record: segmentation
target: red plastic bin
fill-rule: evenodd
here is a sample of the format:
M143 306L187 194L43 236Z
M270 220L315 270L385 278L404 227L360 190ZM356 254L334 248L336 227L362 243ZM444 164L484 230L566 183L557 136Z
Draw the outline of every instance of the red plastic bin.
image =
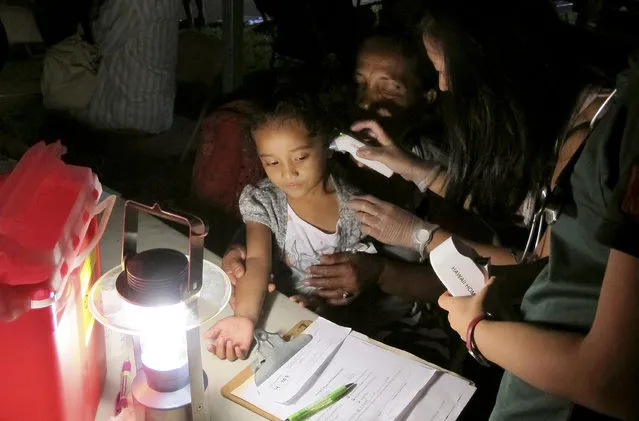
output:
M114 203L114 196L98 204L101 193L100 183L90 169L66 165L60 158L61 146L40 143L31 148L8 176L0 177L0 285L2 293L22 297L27 310L13 321L0 320L0 421L94 421L106 371L104 332L102 326L93 319L89 312L86 299L90 288L100 275L100 256L98 243L104 231Z
M48 145L39 143L29 149L0 188L0 283L15 285L35 284L47 280L54 289L58 289L72 267L76 267L79 248L88 228L91 217L100 210L96 206L102 191L100 183L89 168L68 166L60 158L63 149L59 143Z

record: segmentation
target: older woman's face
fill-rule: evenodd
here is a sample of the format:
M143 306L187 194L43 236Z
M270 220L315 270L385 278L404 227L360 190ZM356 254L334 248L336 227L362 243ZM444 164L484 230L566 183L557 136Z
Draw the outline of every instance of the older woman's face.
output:
M391 117L399 110L406 109L414 102L415 94L410 91L420 88L410 86L406 73L406 65L401 55L386 51L377 51L369 47L358 54L355 75L355 79L358 89L358 104L362 109L374 111L381 117Z
M435 40L427 36L423 36L423 41L427 54L435 69L438 73L438 83L440 91L446 91L449 89L448 84L448 77L446 71L446 66L442 48Z

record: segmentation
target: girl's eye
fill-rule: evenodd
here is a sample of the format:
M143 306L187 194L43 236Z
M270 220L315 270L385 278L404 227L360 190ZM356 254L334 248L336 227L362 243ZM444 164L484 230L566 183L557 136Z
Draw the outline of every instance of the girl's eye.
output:
M296 158L297 161L302 161L308 158L309 154L303 154L305 155L301 155L297 157Z
M267 166L274 166L278 164L280 162L276 161L273 161L269 162L265 162L263 163Z

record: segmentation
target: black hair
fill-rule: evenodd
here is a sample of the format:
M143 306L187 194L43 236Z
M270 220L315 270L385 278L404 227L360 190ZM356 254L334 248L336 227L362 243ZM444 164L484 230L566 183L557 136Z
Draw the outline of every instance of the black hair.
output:
M294 121L302 125L308 131L310 138L320 140L323 145L327 146L330 139L334 132L330 123L329 115L319 98L301 94L287 94L276 93L271 100L263 101L260 105L259 110L250 117L247 126L248 133L252 138L252 133L268 124L275 122L282 123L290 121Z
M537 191L546 184L556 160L557 139L561 137L572 114L580 93L587 85L604 83L581 53L579 39L570 27L560 19L553 4L545 0L432 0L425 3L425 11L420 26L421 34L441 47L444 56L449 94L443 95L444 116L450 156L446 197L459 205L470 199L471 207L483 216L512 218L528 193Z

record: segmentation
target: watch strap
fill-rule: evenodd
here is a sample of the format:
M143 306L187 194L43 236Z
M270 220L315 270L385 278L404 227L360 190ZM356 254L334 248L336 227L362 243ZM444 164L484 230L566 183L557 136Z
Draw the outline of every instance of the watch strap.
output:
M435 232L439 229L439 225L434 224L424 221L423 225L416 231L414 235L415 245L420 255L420 263L426 260L428 256L428 252L427 250L428 246L432 241L434 237ZM427 241L420 241L419 236L420 232L424 230L429 233Z

